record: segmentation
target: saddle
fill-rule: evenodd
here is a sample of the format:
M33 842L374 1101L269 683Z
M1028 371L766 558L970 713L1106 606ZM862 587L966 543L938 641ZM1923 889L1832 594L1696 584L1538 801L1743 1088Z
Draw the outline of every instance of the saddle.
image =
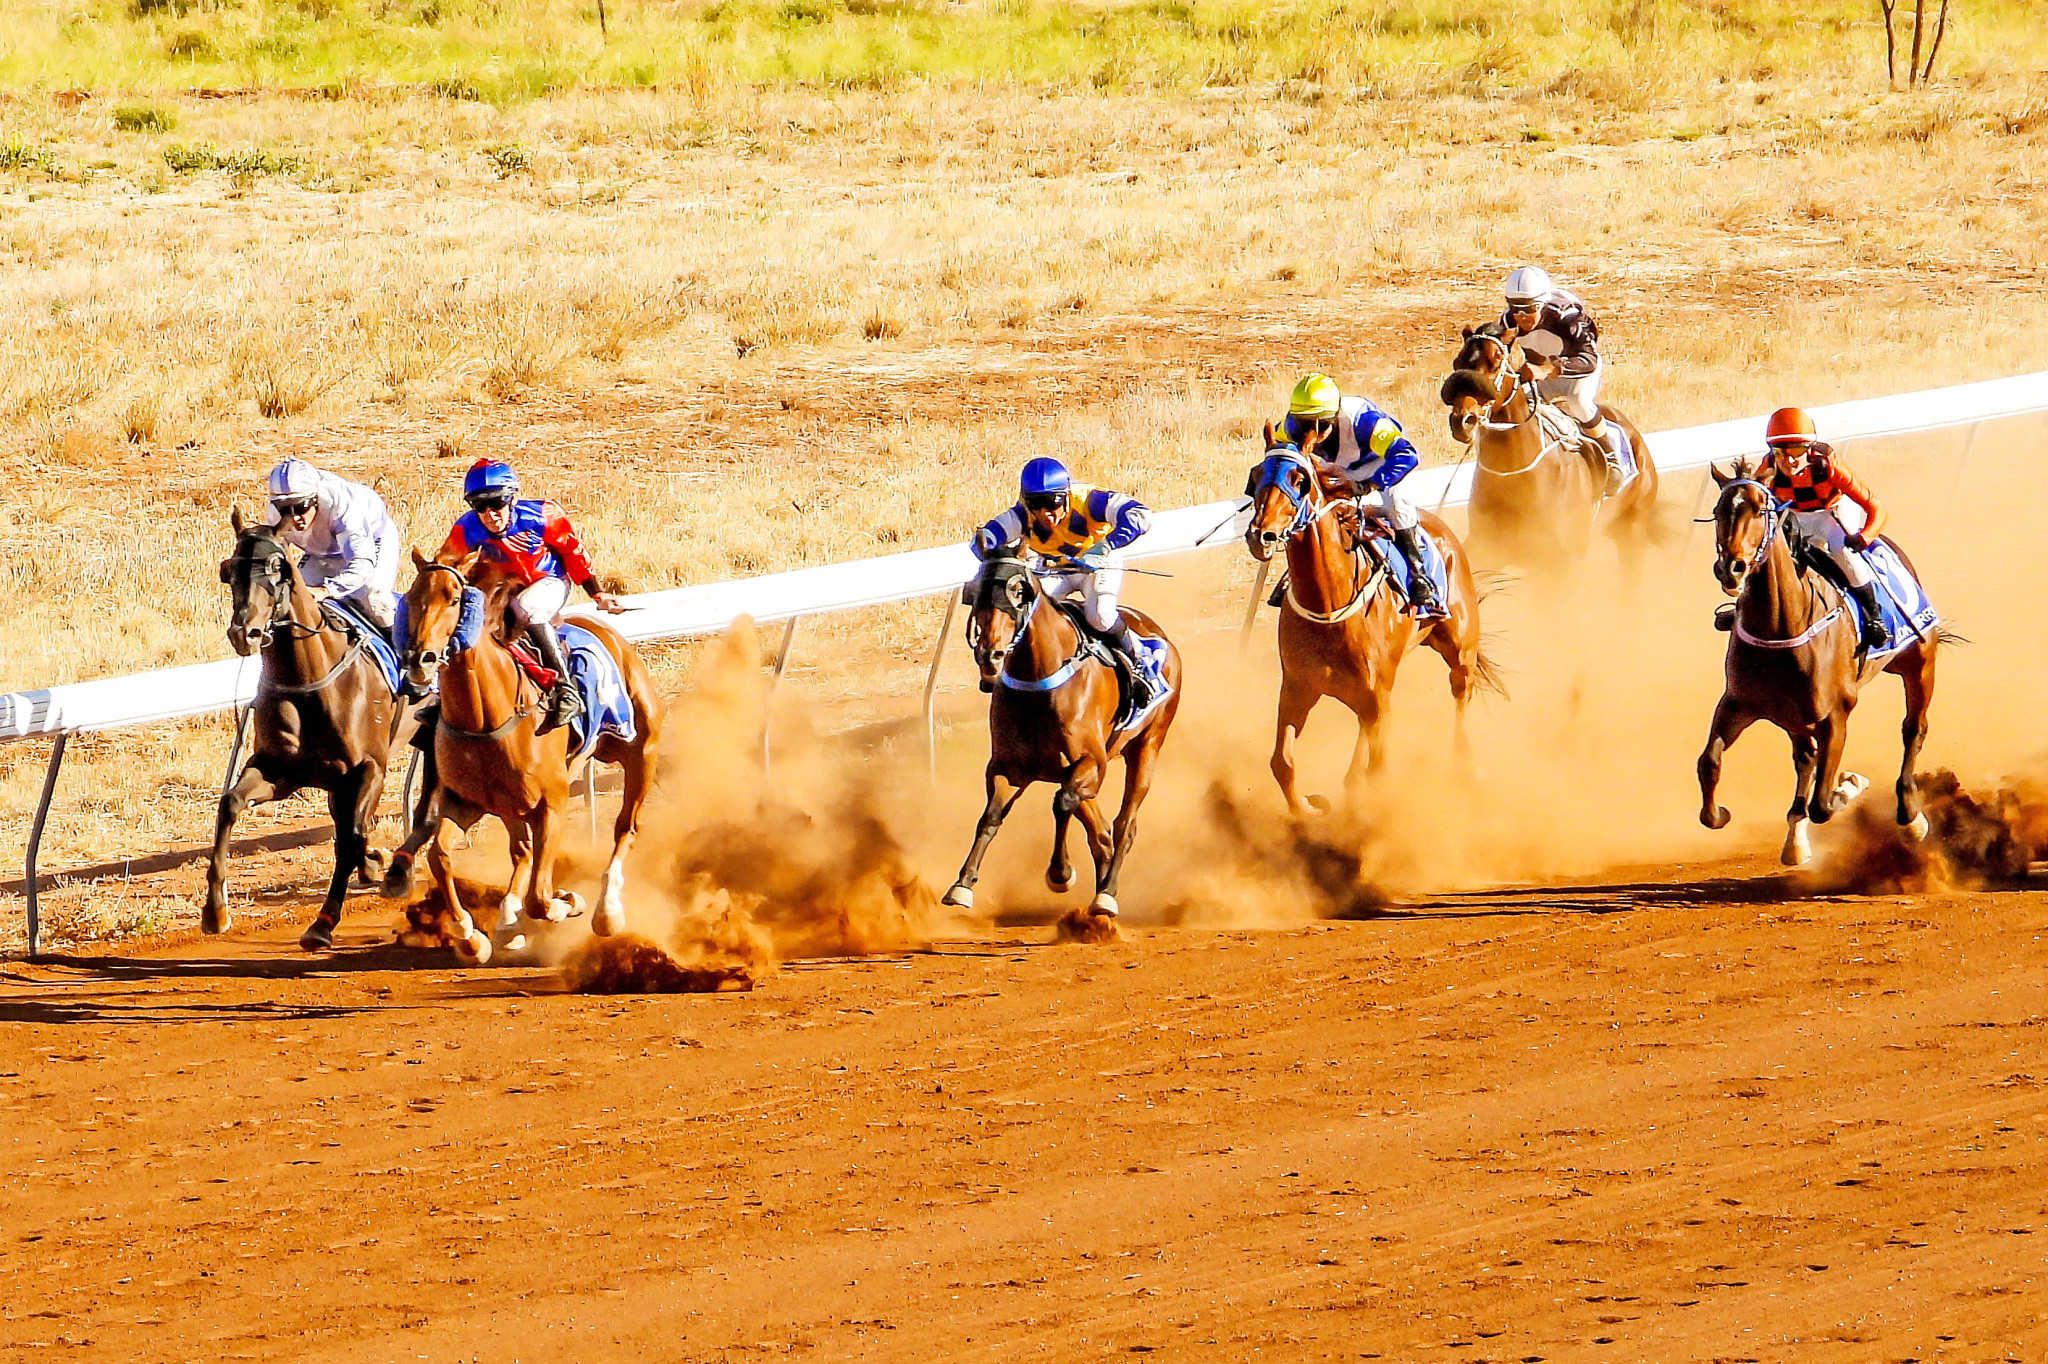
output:
M1081 642L1077 651L1081 655L1109 665L1117 681L1119 692L1118 706L1112 726L1112 732L1119 732L1126 728L1135 713L1139 695L1137 680L1132 674L1133 663L1099 637L1088 623L1080 603L1062 600L1051 603L1065 615L1074 626ZM1143 635L1140 640L1149 643Z

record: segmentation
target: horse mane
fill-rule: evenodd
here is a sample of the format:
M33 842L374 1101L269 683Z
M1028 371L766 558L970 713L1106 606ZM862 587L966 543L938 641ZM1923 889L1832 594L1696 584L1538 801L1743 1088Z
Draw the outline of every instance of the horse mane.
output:
M1495 400L1496 394L1493 382L1481 373L1467 369L1459 369L1452 372L1443 382L1440 388L1440 400L1448 406L1462 398L1468 397L1489 405Z

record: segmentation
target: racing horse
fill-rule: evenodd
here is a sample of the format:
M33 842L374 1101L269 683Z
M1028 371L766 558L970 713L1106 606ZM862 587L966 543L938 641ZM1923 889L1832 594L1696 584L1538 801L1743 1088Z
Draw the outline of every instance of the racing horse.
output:
M1119 608L1136 633L1165 645L1159 673L1171 691L1138 726L1115 729L1121 703L1118 670L1100 651L1089 649L1077 621L1046 596L1030 563L1012 550L991 554L962 594L972 609L967 629L984 693L990 693L991 752L985 775L987 799L973 844L944 903L970 908L983 857L1008 813L1030 784L1055 783L1053 847L1045 882L1055 893L1070 890L1076 877L1066 846L1070 820L1079 815L1094 864L1096 893L1086 913L1069 916L1062 928L1092 941L1113 937L1120 872L1135 838L1137 812L1150 789L1157 759L1179 705L1182 665L1178 651L1153 619L1128 605ZM1122 805L1111 828L1096 800L1110 764L1120 756L1126 765Z
M1439 388L1453 439L1472 448L1476 463L1469 505L1469 536L1473 549L1490 563L1520 561L1549 572L1570 568L1583 558L1595 531L1604 532L1621 553L1624 581L1634 582L1643 550L1658 537L1658 472L1641 431L1620 410L1602 402L1600 412L1628 435L1639 473L1612 498L1603 498L1605 468L1577 455L1577 425L1567 415L1538 400L1535 384L1523 374L1528 358L1512 333L1493 322L1467 329L1453 371Z
M1725 689L1714 711L1709 738L1696 764L1702 797L1700 821L1710 829L1725 828L1731 813L1715 800L1725 750L1759 718L1779 726L1790 737L1796 782L1781 859L1785 865L1801 865L1811 857L1807 823L1825 823L1867 786L1862 777L1840 771L1850 715L1862 689L1882 671L1900 676L1904 687L1903 760L1896 784L1896 820L1915 840L1925 835L1929 823L1918 807L1913 769L1927 733L1939 645L1957 638L1937 626L1888 657L1870 659L1859 653L1859 629L1839 587L1799 561L1790 544L1785 512L1747 466L1738 462L1732 475L1710 468L1720 491L1714 511L1716 546L1715 574L1725 592L1737 599L1725 664Z
M1288 578L1278 628L1281 683L1271 769L1293 814L1328 806L1320 797L1303 798L1298 789L1294 747L1310 713L1323 697L1335 697L1356 715L1359 727L1346 780L1347 797L1354 799L1364 775L1385 759L1379 735L1399 665L1415 644L1425 643L1444 658L1457 708L1456 744L1465 753L1464 712L1476 687L1505 693L1497 667L1482 649L1478 594L1467 552L1441 519L1423 511L1420 525L1443 557L1449 589L1446 615L1425 621L1407 609L1407 598L1365 547L1373 533L1341 474L1323 469L1307 455L1325 435L1316 428L1297 446L1266 423L1264 459L1251 472L1246 491L1253 501L1244 540L1254 559L1263 563L1284 546Z
M486 814L498 817L509 833L513 867L500 908L498 932L516 928L521 916L558 922L583 912L581 896L554 888L555 866L566 824L573 760L568 726L537 734L545 709L543 695L506 645L506 608L515 584L473 554L456 566L431 561L413 552L416 575L403 600L400 630L404 667L416 688L438 681L441 698L427 817L408 843L408 850L426 841L428 865L451 921L458 954L481 964L491 957L493 940L474 925L455 887L448 845L453 830L467 830ZM589 752L589 760L616 764L624 770L623 796L592 931L605 936L625 929L624 867L649 789L663 714L649 672L629 642L607 623L579 617L574 624L594 636L617 666L633 719L633 738L605 732ZM597 706L586 708L594 725Z
M228 640L242 658L260 654L264 663L253 707L253 749L236 782L221 796L201 920L205 933L221 933L233 926L225 894L226 865L233 827L250 805L279 800L307 787L326 791L335 831L335 863L325 899L299 945L308 952L330 948L352 874L367 884L381 867L382 857L368 849L392 747L412 708L395 693L365 642L353 636L310 592L272 527L244 523L238 507L231 514L237 549L220 565L220 579L232 589L233 605Z

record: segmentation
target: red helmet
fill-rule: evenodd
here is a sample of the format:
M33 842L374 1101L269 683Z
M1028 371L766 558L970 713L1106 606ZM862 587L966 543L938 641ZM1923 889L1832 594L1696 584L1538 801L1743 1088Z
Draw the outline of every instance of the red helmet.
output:
M1787 444L1812 443L1817 437L1816 425L1804 410L1796 407L1787 407L1776 410L1768 419L1765 443L1774 448Z

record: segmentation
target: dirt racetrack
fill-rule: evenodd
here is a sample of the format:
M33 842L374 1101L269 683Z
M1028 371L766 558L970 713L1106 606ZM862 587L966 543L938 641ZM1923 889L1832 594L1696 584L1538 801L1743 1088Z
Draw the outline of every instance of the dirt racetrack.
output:
M1251 1357L1482 1360L2039 1360L2048 1346L2038 1299L2048 1211L2038 1171L2048 1115L2041 893L1794 900L1761 863L1631 869L1603 884L1424 898L1388 918L1275 933L1161 931L1101 950L992 938L905 956L803 963L746 994L613 998L562 994L553 972L464 973L380 946L387 929L357 921L332 959L298 959L289 928L149 955L8 968L0 994L10 1051L0 1080L10 1177L0 1198L0 1347L7 1359L585 1359Z

